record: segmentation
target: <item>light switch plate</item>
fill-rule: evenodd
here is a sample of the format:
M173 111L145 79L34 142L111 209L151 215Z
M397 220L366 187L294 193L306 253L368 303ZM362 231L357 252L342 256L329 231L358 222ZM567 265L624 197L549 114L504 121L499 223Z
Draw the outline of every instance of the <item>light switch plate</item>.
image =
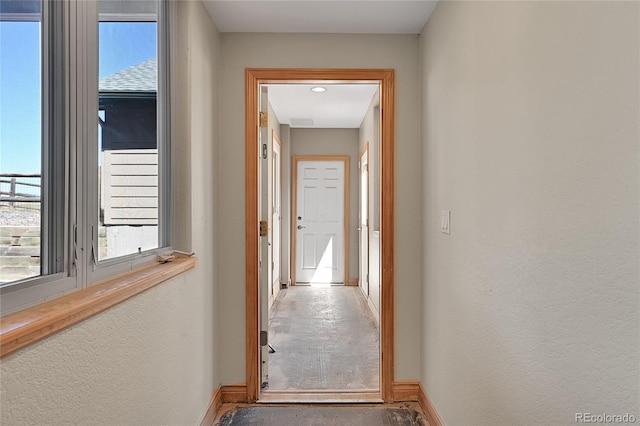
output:
M441 211L441 232L446 234L450 234L450 216L451 212L449 211Z

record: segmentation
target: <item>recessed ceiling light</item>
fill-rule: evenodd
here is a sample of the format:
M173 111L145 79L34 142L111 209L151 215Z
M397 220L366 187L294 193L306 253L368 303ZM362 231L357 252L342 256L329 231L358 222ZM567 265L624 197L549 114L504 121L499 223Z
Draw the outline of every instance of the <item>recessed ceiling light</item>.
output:
M316 86L311 88L311 91L315 93L322 93L326 91L327 89L324 87L320 86Z

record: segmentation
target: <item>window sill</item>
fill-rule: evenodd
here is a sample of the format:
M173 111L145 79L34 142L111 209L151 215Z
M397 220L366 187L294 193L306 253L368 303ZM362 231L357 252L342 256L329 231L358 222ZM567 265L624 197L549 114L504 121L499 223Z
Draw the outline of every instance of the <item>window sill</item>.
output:
M145 268L132 271L126 274L102 282L53 300L43 303L8 316L0 320L0 358L5 356L86 319L188 270L193 268L197 262L194 257L179 258L170 263L158 264Z

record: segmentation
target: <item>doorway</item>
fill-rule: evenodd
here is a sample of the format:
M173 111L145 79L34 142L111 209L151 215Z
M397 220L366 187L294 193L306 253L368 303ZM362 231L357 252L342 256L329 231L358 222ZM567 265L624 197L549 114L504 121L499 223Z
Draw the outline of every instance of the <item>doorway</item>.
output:
M328 402L332 400L393 401L393 104L393 70L334 70L266 69L246 69L246 76L245 147L246 187L246 295L247 397L250 402L254 402L260 398L260 354L265 340L260 333L260 319L262 315L260 305L259 236L261 232L258 185L258 160L261 156L261 147L258 142L259 122L258 110L260 85L272 83L354 83L371 83L380 85L381 138L380 143L380 256L381 268L380 323L381 355L380 376L380 390L377 394L351 395L351 399L339 392L331 396L325 395L291 395L290 402L297 401Z
M293 186L292 239L292 283L319 284L345 284L345 271L348 266L349 206L349 156L295 156L293 160Z

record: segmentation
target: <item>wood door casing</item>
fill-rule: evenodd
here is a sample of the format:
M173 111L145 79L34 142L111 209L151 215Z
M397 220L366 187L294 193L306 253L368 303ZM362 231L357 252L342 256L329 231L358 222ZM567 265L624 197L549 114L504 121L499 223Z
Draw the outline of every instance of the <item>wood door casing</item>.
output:
M246 381L248 402L255 402L260 395L259 342L259 282L258 259L259 255L258 164L256 156L258 152L258 92L260 84L277 83L308 83L312 84L365 82L380 84L381 138L380 142L381 200L380 204L381 266L381 313L380 324L381 346L381 398L386 402L393 402L394 360L394 165L394 150L395 86L393 69L272 69L246 68L245 73L245 262L246 318Z

